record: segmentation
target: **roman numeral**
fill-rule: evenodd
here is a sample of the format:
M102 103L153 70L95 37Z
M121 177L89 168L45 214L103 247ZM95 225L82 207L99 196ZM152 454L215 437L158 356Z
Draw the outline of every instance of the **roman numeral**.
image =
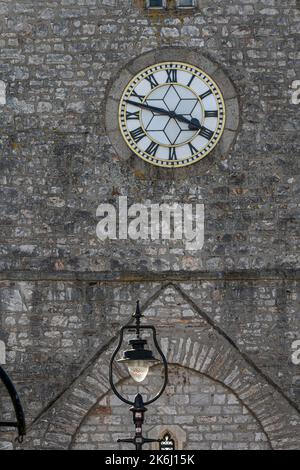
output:
M167 79L166 83L172 83L177 82L177 69L169 69L171 70L166 70L167 74Z
M134 141L137 143L145 137L146 135L144 131L141 127L138 128L130 132L131 135Z
M193 74L187 85L188 86L190 86L195 78L195 74L194 76Z
M142 103L145 98L145 96L141 95L139 95L134 89L131 95L131 97L135 97L138 98Z
M205 113L205 118L213 117L217 118L218 116L218 110L206 110Z
M201 100L203 100L208 96L212 94L212 91L211 90L207 90L206 92L199 96Z
M146 148L146 153L147 153L152 156L155 156L157 151L159 147L159 144L152 142L151 143L147 149Z
M175 147L170 147L169 150L169 160L177 160L176 149Z
M198 150L189 142L188 144L192 155L198 152Z
M139 111L133 112L126 111L126 119L129 120L134 120L139 119Z
M151 87L151 89L152 89L158 86L159 85L155 77L153 76L155 75L151 75L147 77L146 76L146 80L150 83Z
M211 140L212 136L213 138L214 132L204 127L202 127L199 133L199 135L200 135L208 140Z

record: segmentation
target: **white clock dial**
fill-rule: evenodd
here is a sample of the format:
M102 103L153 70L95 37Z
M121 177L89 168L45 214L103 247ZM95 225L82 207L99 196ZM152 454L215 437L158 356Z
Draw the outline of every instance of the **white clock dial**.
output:
M176 168L194 163L208 154L215 146L221 137L225 123L225 107L223 98L218 87L210 77L198 68L191 65L179 62L165 62L148 67L133 78L127 86L121 99L119 110L119 123L122 134L127 144L133 151L137 155L151 164L168 168Z

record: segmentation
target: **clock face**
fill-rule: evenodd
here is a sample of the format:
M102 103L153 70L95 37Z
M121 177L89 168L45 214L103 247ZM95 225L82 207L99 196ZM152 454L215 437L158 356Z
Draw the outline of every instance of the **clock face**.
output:
M119 111L119 125L124 139L133 152L144 160L154 165L169 168L176 168L192 164L209 154L221 138L225 124L225 104L221 93L215 82L205 73L197 67L184 63L171 61L157 64L145 69L135 76L126 87L120 102Z

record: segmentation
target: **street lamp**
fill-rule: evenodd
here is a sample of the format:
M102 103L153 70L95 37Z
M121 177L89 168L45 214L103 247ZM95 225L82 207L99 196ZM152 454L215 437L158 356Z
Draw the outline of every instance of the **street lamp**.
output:
M142 450L144 443L159 442L159 440L145 438L142 434L142 426L144 422L144 415L147 410L146 406L157 400L162 394L166 388L168 377L168 366L167 361L157 341L156 330L154 326L150 325L141 325L141 319L143 316L140 311L139 300L136 306L136 311L133 317L135 320L135 325L126 326L121 328L118 346L112 355L110 363L109 376L110 384L113 391L118 398L125 403L131 406L130 410L133 414L133 421L135 425L135 436L131 439L118 439L118 442L122 442L131 443L135 445L136 450ZM113 377L113 363L122 345L125 331L134 332L136 337L129 341L130 349L123 352L123 357L116 361L126 365L131 376L138 384L144 381L148 374L150 366L162 362L164 369L164 374L163 383L158 393L148 401L144 402L142 395L138 393L133 401L128 400L119 393L114 384ZM160 361L154 357L152 351L147 348L147 340L141 337L141 330L151 330L154 344L161 359Z

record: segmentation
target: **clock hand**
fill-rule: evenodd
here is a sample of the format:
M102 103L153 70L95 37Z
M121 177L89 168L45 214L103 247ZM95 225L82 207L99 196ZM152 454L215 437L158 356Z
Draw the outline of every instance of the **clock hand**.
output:
M162 108L156 107L142 103L140 103L130 100L125 100L127 103L138 107L165 115L166 115L181 122L183 122L189 125L189 129L192 130L201 130L202 127L198 119L194 118L190 120L181 115L177 114L173 111L169 111Z
M127 103L141 108L155 112L157 112L161 114L170 116L170 111L169 111L165 109L149 105L143 103L139 103L131 100L125 100Z

